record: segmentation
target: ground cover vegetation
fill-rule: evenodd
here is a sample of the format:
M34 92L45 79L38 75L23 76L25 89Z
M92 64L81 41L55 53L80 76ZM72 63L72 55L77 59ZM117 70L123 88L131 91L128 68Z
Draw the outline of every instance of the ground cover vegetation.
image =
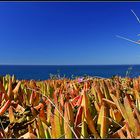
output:
M71 79L66 78L54 79L50 79L42 81L28 80L18 80L13 76L7 75L0 78L0 138L139 138L140 136L140 77L135 78L123 77L115 76L111 78L107 78L87 77Z

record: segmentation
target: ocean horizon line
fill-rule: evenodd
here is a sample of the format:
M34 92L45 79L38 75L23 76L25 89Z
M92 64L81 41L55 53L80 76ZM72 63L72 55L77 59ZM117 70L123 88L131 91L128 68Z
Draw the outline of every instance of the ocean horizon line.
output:
M70 64L66 65L67 64L62 65L64 64L57 65L51 64L53 65L49 64L48 65L46 64L0 64L0 66L121 66L121 65L125 66L129 66L130 65L130 66L135 65L140 65L140 64Z
M0 75L4 75L8 74L12 75L14 74L19 79L42 79L40 80L49 79L50 77L50 73L51 75L55 75L59 74L59 75L71 78L72 74L75 78L75 76L85 76L83 75L90 76L94 76L107 77L111 77L114 75L119 75L125 77L126 75L126 74L132 77L134 77L140 75L140 64L131 64L123 65L125 64L119 65L115 65L115 64L113 65L0 65Z

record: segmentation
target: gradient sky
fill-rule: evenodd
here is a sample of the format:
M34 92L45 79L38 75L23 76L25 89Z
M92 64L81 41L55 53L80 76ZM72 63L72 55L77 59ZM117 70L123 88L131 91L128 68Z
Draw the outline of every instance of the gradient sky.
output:
M131 11L131 9L140 17L140 2L0 2L0 65L4 64L37 65L82 65L119 64L140 64L140 45L134 44L125 40L115 37L118 35L126 37L135 40L139 40L140 36L136 36L140 33L140 25Z

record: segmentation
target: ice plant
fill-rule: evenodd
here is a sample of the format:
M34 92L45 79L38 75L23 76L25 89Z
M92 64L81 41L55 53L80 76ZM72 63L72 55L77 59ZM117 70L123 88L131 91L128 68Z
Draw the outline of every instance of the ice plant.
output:
M67 79L49 79L44 81L24 80L16 80L15 77L11 77L7 74L0 82L0 128L1 126L0 134L0 138L77 138L75 139L82 138L140 138L140 94L139 96L140 88L140 77L134 78L127 78L129 77L122 78L117 76L110 79L93 77L89 78Z

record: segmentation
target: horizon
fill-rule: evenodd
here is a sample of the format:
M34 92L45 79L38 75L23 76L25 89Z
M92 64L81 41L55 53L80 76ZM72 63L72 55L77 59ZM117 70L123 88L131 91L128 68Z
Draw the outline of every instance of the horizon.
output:
M50 65L44 64L46 65L40 64L30 64L32 65L28 64L0 64L0 66L114 66L112 65L117 66L124 65L122 66L135 65L140 65L140 64L81 64L67 65L57 65L59 64L54 65Z
M0 37L0 65L65 65L63 66L71 65L139 65L140 49L139 45L133 43L116 37L118 35L129 38L135 41L139 39L138 33L139 35L140 24L138 23L136 18L130 10L132 9L140 18L139 6L140 8L140 2L117 2L112 2L36 2L38 3L30 2L0 2L0 19L1 17L0 28L1 32Z

